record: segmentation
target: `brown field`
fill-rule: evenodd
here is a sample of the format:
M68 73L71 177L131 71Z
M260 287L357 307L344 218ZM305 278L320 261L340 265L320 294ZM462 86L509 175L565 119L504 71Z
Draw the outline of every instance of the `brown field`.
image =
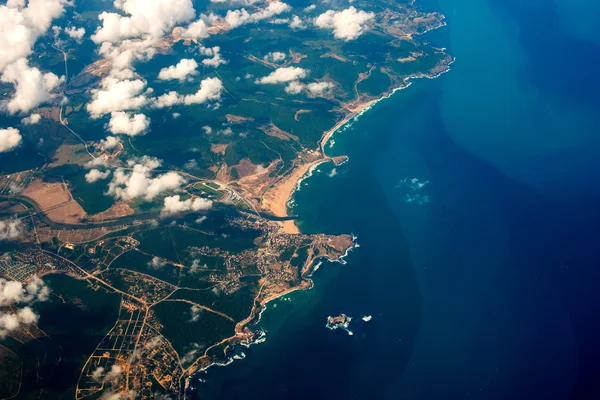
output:
M260 129L264 131L267 135L281 139L286 141L291 139L295 141L299 141L298 137L287 132L279 128L271 122L269 125L261 127Z
M254 121L254 118L250 118L236 115L230 114L226 114L226 118L228 122L237 124L247 122Z
M90 215L88 219L91 221L102 221L115 219L127 216L134 214L134 211L127 202L120 202L114 204L108 209L98 214Z
M211 151L216 154L222 154L224 155L226 150L228 146L227 144L212 144L211 147Z
M48 243L52 242L53 238L55 237L64 242L74 243L76 244L96 240L110 233L118 231L125 227L105 228L79 229L75 230L61 230L51 229L47 227L38 228L37 232L40 242L44 243L44 242Z
M251 175L257 172L257 165L253 164L248 158L243 158L245 159L240 160L239 164L238 164L232 167L237 169L239 177L243 178L243 177Z
M51 220L60 223L79 223L87 214L79 204L73 198L69 190L63 182L57 182L47 183L39 179L32 182L22 193L22 195L34 200Z

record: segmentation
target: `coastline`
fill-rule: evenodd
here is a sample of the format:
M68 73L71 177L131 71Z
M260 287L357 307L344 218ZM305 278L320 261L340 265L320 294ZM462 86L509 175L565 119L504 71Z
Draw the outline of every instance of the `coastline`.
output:
M418 74L404 78L401 85L393 88L377 98L366 101L351 109L349 114L329 130L324 133L319 142L319 150L321 158L314 161L299 165L292 173L265 193L261 201L261 206L270 211L275 215L283 217L289 216L289 205L293 198L295 191L298 190L301 182L308 177L314 168L323 163L333 161L332 157L328 156L325 149L328 142L333 138L334 134L367 112L380 102L389 98L399 91L409 88L412 84L411 80L424 78L431 79L436 79L451 70L451 66L455 61L455 57L445 65L443 70L435 74ZM301 234L300 230L293 220L279 222L283 232L290 234Z
M404 90L412 85L412 80L424 78L435 79L450 71L456 58L452 58L439 72L428 74L421 73L406 77L402 80L402 84L392 88L378 97L367 100L353 107L347 108L349 114L329 130L324 133L319 142L318 149L311 151L313 154L318 153L318 159L298 163L291 173L264 193L260 201L260 207L273 213L273 215L282 217L289 216L290 205L293 201L294 194L299 188L304 179L310 177L315 168L324 162L334 162L336 166L347 162L348 156L331 157L327 155L325 149L327 144L333 137L335 133L347 126L371 109L382 100L388 99L398 91ZM323 258L329 262L338 262L346 265L345 257L355 248L360 247L356 237L352 234L352 246L347 247L345 252L336 259L322 257L314 259L306 271L304 284L271 296L260 301L255 308L247 318L237 323L234 335L223 340L218 344L241 345L246 347L267 341L263 331L251 332L247 326L259 324L263 314L267 310L269 303L298 291L309 290L314 287L313 274L322 264ZM190 380L198 373L206 370L214 366L227 366L237 359L245 358L245 354L234 353L224 361L215 361L203 366L198 365L199 359L191 366L187 370L189 374L186 380L185 388L189 387ZM278 221L283 233L292 234L300 234L301 232L294 220ZM338 163L339 158L344 159Z
M300 165L289 175L264 194L260 205L277 216L289 216L289 206L296 190L300 188L302 181L310 177L315 168L319 165L326 162L333 162L340 166L348 160L348 156L340 156L344 159L338 164L335 157L328 156L325 152L325 147L335 133L354 121L381 101L389 98L398 91L404 90L412 85L412 80L422 78L435 79L450 71L450 67L455 60L454 58L446 66L444 70L434 75L419 74L405 78L402 85L394 88L385 93L378 98L367 101L359 105L346 117L323 135L319 143L320 158ZM246 347L266 341L264 331L255 338L248 338L243 330L250 325L254 325L260 322L262 315L267 308L269 303L280 298L298 291L309 290L315 286L311 276L322 265L323 257L313 260L306 272L305 279L306 285L301 285L271 296L260 301L257 308L245 319L236 324L236 333L232 336L223 340L220 344L227 342L231 344L240 344ZM196 373L204 371L213 366L225 366L240 358L234 354L225 361L215 361L201 367L197 364L200 359L187 369L190 373L186 381L187 388L190 380ZM283 232L289 234L301 234L300 230L293 220L278 222ZM338 262L346 265L345 257L354 249L361 246L357 243L357 237L353 235L352 240L353 245L348 247L344 253L336 259L324 258L329 262Z
M216 366L227 366L236 360L244 359L246 355L243 352L239 353L234 352L223 361L217 360L200 367L201 360L206 357L210 349L222 344L227 343L230 345L241 345L247 348L253 345L266 342L266 334L263 330L253 332L244 330L250 325L256 325L261 321L263 314L267 309L270 303L276 300L299 291L306 291L312 289L315 285L313 275L325 261L332 263L346 264L345 258L349 255L352 250L361 246L357 242L357 237L352 234L352 245L346 248L344 254L334 259L324 256L313 259L309 265L302 285L297 286L285 291L271 296L261 300L258 304L257 309L252 311L248 317L236 324L235 329L235 334L208 348L202 357L198 358L195 362L186 369L185 386L185 390L190 389L190 380L198 374Z

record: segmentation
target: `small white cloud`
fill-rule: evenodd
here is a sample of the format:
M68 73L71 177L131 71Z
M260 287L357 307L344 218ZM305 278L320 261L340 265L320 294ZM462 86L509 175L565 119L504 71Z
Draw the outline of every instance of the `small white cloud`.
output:
M250 13L243 8L239 10L229 10L225 17L225 22L233 29L248 23L255 23L275 16L291 10L291 6L280 1L272 1L268 3L267 7L253 13Z
M271 62L277 62L275 63L281 62L286 59L286 54L282 52L277 51L273 52L270 52L262 58L266 61Z
M149 101L144 91L146 87L146 82L141 79L120 79L120 77L110 76L102 80L102 81L99 89L93 89L92 101L86 105L86 109L94 118L106 114L119 111L134 110L146 105ZM128 69L123 72L131 72Z
M195 94L187 95L182 99L185 104L201 104L205 103L209 101L216 101L220 100L223 88L222 81L218 78L207 78L201 81L199 90Z
M86 31L83 27L77 28L73 27L69 27L64 29L64 32L70 37L79 41L84 37Z
M271 73L267 76L256 80L256 83L267 84L276 84L285 83L298 80L307 76L307 72L305 69L298 67L283 67L277 69Z
M201 314L203 310L199 307L195 305L192 305L191 308L191 322L197 322L200 318Z
M127 200L137 198L141 198L147 201L151 201L157 196L165 192L177 190L187 181L182 176L175 172L168 172L164 174L153 177L154 170L160 166L161 162L155 158L145 156L138 160L129 160L128 165L129 169L120 168L116 169L110 182L107 193L118 199Z
M171 91L156 98L153 103L154 107L159 108L170 107L179 104L191 105L194 104L203 104L209 102L216 102L220 100L223 88L222 81L218 78L207 78L201 81L199 89L196 93L188 95L181 95L175 91Z
M203 65L210 66L215 68L223 64L227 64L227 61L222 58L220 53L220 49L219 45L211 48L201 47L200 50L201 54L211 57L207 59L202 60Z
M210 209L214 203L210 200L198 197L194 198L190 198L186 200L182 200L178 194L173 196L169 196L164 199L164 205L162 211L163 214L170 215L188 211L201 211Z
M123 112L112 112L108 127L109 131L114 134L122 134L130 136L136 136L144 134L149 127L150 121L146 115L142 114L135 114Z
M26 306L13 312L8 312L0 311L0 339L5 338L10 332L15 330L24 325L30 325L38 321L39 317L30 307Z
M100 143L104 149L108 150L109 149L115 148L120 142L120 141L117 137L111 136L109 136L104 139L100 140Z
M23 225L21 221L22 220L4 221L0 220L0 240L12 240L16 239L21 236L23 229Z
M3 338L13 331L24 325L30 325L37 322L39 317L29 306L19 308L20 305L29 304L38 301L45 301L49 299L50 290L41 279L34 275L27 284L23 284L17 281L10 281L0 278L0 307L11 306L11 312L0 311L0 338Z
M42 118L40 114L35 113L33 114L32 114L28 117L23 118L21 122L25 125L34 125L40 122L41 118Z
M179 95L176 91L171 91L159 96L154 100L153 105L154 107L159 108L171 107L177 104L179 104L183 101L183 97Z
M305 85L298 81L292 81L286 86L285 91L290 94L297 94L301 93L304 89Z
M191 0L119 0L114 2L115 7L128 15L125 16L111 12L102 12L98 18L103 24L92 36L92 40L97 43L108 42L117 42L127 38L139 37L147 35L155 39L159 38L178 24L192 20L195 16L195 11Z
M291 22L289 24L290 28L294 30L299 30L306 29L306 25L305 22L299 17L300 16L294 15Z
M5 129L0 129L0 153L11 151L20 145L22 141L22 137L18 129L10 127Z
M110 170L105 171L103 172L97 169L91 169L85 176L85 178L88 183L92 183L97 181L100 180L107 179L110 175Z
M182 59L178 64L161 69L158 76L158 79L163 80L171 80L176 79L182 81L186 80L190 76L197 75L198 73L196 70L198 66L197 62L193 59Z
M208 27L206 23L203 19L199 19L188 26L180 35L184 38L189 38L200 39L205 38L209 36L208 31Z
M315 25L320 28L333 30L334 36L335 38L342 39L346 41L354 40L365 32L368 23L375 18L375 14L372 12L367 12L359 10L352 6L342 11L337 11L329 10L315 18Z
M333 83L324 81L322 82L314 82L310 83L306 86L309 92L309 94L315 97L319 97L325 95L333 89L334 85Z
M164 260L160 258L155 256L147 263L148 266L153 269L160 269L167 265L167 262Z
M56 75L52 73L43 74L38 68L30 67L26 59L20 59L6 67L0 81L7 83L11 83L15 85L15 93L8 103L8 111L12 114L19 112L28 112L39 105L48 101L51 99L51 93L58 85L64 81L64 77L60 78Z

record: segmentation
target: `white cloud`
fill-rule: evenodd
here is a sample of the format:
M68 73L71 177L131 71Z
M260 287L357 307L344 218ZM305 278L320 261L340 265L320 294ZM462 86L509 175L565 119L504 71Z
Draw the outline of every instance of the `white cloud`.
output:
M303 78L307 76L307 72L305 69L298 67L283 67L277 69L271 73L267 76L256 80L257 83L268 84L274 84L285 83L297 80Z
M120 142L120 140L116 137L112 136L109 136L99 141L104 149L111 149L117 146Z
M324 96L330 92L334 88L334 84L330 82L313 82L308 84L304 84L298 81L292 81L286 86L285 91L290 94L298 94L305 90L307 91L309 96L314 97L320 97Z
M201 81L199 90L194 94L190 95L186 95L182 101L186 104L201 104L205 103L209 101L216 101L220 100L223 88L222 81L218 78L207 78Z
M96 167L107 167L108 165L107 160L103 157L98 157L88 161L85 165L85 167L89 169Z
M373 20L376 15L372 12L367 12L360 10L358 10L352 6L347 9L338 12L331 10L329 10L315 18L315 25L323 29L332 29L335 38L342 39L346 41L354 40L365 32L366 24Z
M269 23L274 24L287 24L290 22L289 18L276 18L278 19L273 19L269 21Z
M0 221L0 240L13 240L17 238L22 234L23 226L21 220L7 221Z
M194 198L190 198L186 200L181 200L180 195L175 195L164 198L164 206L161 213L169 215L189 211L198 211L207 210L211 208L214 203L210 200L198 197Z
M304 8L304 11L308 13L309 12L313 11L316 7L316 5L314 4L311 5Z
M0 306L4 306L22 303L30 303L36 301L46 301L50 295L50 290L40 278L34 275L29 282L25 285L17 281L11 281L1 278L0 279Z
M199 73L195 70L198 66L197 62L193 59L183 59L175 65L164 68L161 69L158 76L158 79L163 80L169 80L176 79L182 81L186 79L190 76L196 75Z
M147 266L153 269L160 269L167 265L167 262L164 260L160 258L155 256L147 263Z
M139 198L149 201L164 192L176 190L180 188L186 181L183 177L174 172L168 172L164 174L152 177L154 170L160 166L161 162L155 158L145 156L139 160L129 160L128 165L129 169L119 168L114 172L113 178L109 184L107 193L118 199L127 200Z
M183 97L179 95L176 91L171 91L159 96L154 100L153 105L154 107L158 108L171 107L182 102Z
M119 77L120 79L133 78L132 63L137 60L148 61L155 55L156 51L154 47L155 40L151 38L147 38L143 40L125 40L116 45L110 42L103 42L98 51L103 56L112 63L112 69L111 73L112 77ZM122 70L130 69L130 71L122 71Z
M69 27L64 29L65 33L70 37L77 40L81 40L85 34L85 28L82 27L78 28L73 27Z
M113 364L110 371L105 375L104 379L105 381L114 382L118 381L121 377L123 373L123 371L122 367L116 364Z
M104 368L102 367L98 367L92 372L91 376L94 381L98 382L101 380L102 376L104 373Z
M108 178L110 174L110 170L105 171L103 172L97 169L91 169L85 176L86 182L91 183Z
M306 86L309 92L312 96L317 97L322 96L328 93L334 86L334 84L330 82L324 82L326 81L322 82L314 82L310 83Z
M294 15L291 22L289 24L290 28L297 30L305 29L306 28L306 24L305 23L299 16L295 15Z
M200 316L203 310L199 307L195 305L192 305L191 308L191 322L197 322L200 318Z
M243 8L239 10L229 10L225 17L225 22L233 29L248 23L255 23L264 20L291 10L291 6L280 1L272 1L264 8L254 13L250 13Z
M298 81L292 81L286 86L285 91L290 94L297 94L301 93L304 89L305 85Z
M120 79L114 76L108 76L102 80L100 89L92 89L92 101L86 105L87 111L94 117L114 112L137 109L147 104L148 100L145 90L146 86L146 82L141 79Z
M264 60L270 62L281 62L286 59L286 54L282 52L276 51L274 52L270 52L266 55L264 56Z
M37 301L45 301L49 298L50 290L41 279L34 275L29 282L25 285L17 281L10 281L0 278L0 307L12 306L10 312L0 311L0 338L3 338L13 331L24 325L29 325L37 322L39 317L28 305L21 308L17 306L28 304Z
M184 168L189 170L193 169L197 169L198 167L198 162L194 159L190 159L189 161L184 164Z
M136 136L144 134L150 125L150 120L145 114L135 114L123 112L112 112L108 127L109 131L114 134L122 134L130 136Z
M213 57L211 58L202 60L203 65L210 66L215 68L223 64L227 64L227 61L223 59L220 54L220 47L216 46L211 48L203 47L203 45L200 49L201 54L206 56Z
M187 95L181 95L175 91L171 91L156 98L153 102L153 106L157 108L170 107L179 104L184 104L188 105L197 104L203 104L212 101L218 101L220 100L223 88L222 81L218 78L207 78L201 81L199 89L196 93Z
M205 38L209 36L207 23L203 19L199 19L191 24L180 34L184 38L191 38L200 39Z
M5 338L10 332L15 330L24 325L30 325L37 322L40 317L32 311L34 310L27 306L12 312L6 312L0 311L0 339Z
M51 97L50 92L58 86L65 78L58 78L54 73L48 73L44 74L37 68L29 66L26 59L22 58L7 66L4 70L1 80L6 83L11 83L15 85L15 93L8 103L8 109L11 114L18 112L28 112L42 103L49 101Z
M32 52L32 48L39 36L46 32L51 24L52 20L60 16L64 13L64 6L72 3L67 0L30 0L25 8L25 2L18 0L10 0L4 5L0 5L0 71L2 71L9 65L22 58L29 56Z
M23 118L21 122L25 125L34 125L40 122L41 118L42 118L40 114L35 113L33 114L32 114L28 117Z
M119 0L114 3L116 7L124 12L127 16L105 11L98 16L103 25L92 36L92 40L97 43L108 42L117 42L127 38L139 37L143 35L148 35L154 38L160 38L177 24L191 20L196 16L191 0Z
M11 151L20 145L22 141L22 137L19 132L19 130L15 128L10 127L5 129L0 129L0 153Z

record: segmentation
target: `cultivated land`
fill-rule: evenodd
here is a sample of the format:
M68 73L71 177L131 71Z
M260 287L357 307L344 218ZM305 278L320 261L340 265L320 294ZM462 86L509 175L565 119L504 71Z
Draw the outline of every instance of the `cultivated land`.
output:
M114 148L103 144L109 117L91 118L85 107L91 100L91 92L110 71L113 64L88 48L79 52L51 39L38 43L40 60L61 73L66 59L71 70L63 89L70 104L39 108L44 122L34 127L23 127L25 164L15 157L0 164L0 220L22 221L23 233L10 245L0 248L0 278L27 284L41 276L52 290L50 302L32 305L41 315L39 322L21 326L0 340L0 398L61 397L67 388L69 398L92 399L114 392L125 398L150 398L164 392L175 398L185 398L191 376L197 371L228 361L241 347L262 341L264 334L256 324L268 302L291 292L312 288L311 276L319 260L340 261L355 244L351 235L301 234L287 205L300 181L315 167L328 161L340 166L347 158L326 155L327 142L338 129L396 89L407 87L411 78L433 78L448 70L453 58L419 36L444 24L441 14L418 11L410 2L356 0L354 7L375 13L368 29L354 41L335 39L331 30L316 29L292 30L289 25L265 21L236 28L215 24L202 42L183 38L179 27L155 44L153 60L136 64L136 72L159 95L175 89L183 94L196 92L200 80L219 76L225 88L218 105L176 105L165 109L144 108L152 123L146 135L122 138ZM211 210L163 213L164 192L151 199L117 199L107 194L109 177L88 183L85 176L95 166L131 172L131 161L153 156L163 161L149 176L177 172L185 181L177 193L182 201L202 199L213 201ZM227 63L216 68L201 67L194 77L167 85L156 78L159 70L195 54L200 46L218 46ZM257 80L287 66L307 70L301 84L318 84L326 90L289 93L285 84L260 84ZM81 23L93 32L100 10L82 8ZM207 11L224 14L223 4L211 2ZM48 314L75 322L50 325ZM51 369L68 369L59 384ZM312 16L325 12L331 4L317 4ZM286 56L276 61L267 55L276 50ZM15 313L9 305L1 310Z

